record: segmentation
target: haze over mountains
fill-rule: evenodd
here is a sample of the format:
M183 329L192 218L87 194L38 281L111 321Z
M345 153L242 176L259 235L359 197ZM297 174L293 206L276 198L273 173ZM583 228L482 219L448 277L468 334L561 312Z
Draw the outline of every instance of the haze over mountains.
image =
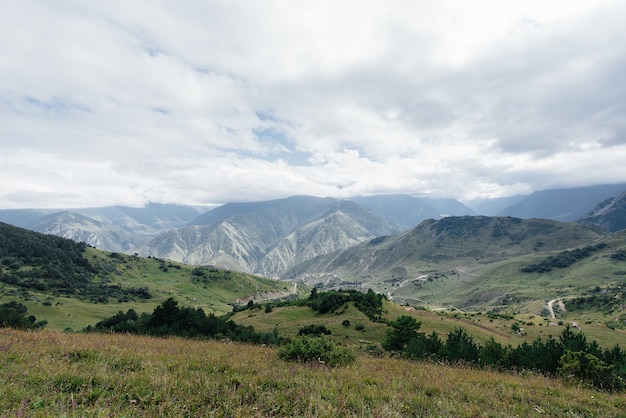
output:
M522 218L537 218L550 219L562 221L576 221L592 210L597 205L605 200L616 196L626 190L626 184L614 184L612 185L606 185L566 189L548 190L535 192L513 205L506 208L499 213L500 216L510 216Z
M144 207L138 208L119 206L113 206L97 208L89 208L69 209L60 211L51 209L22 209L0 210L0 221L16 226L44 233L56 235L83 242L104 250L120 252L132 252L132 249L164 231L183 226L203 212L196 208L180 205L150 203Z
M624 194L626 183L570 189L540 191L530 195L470 202L466 205L454 199L433 199L402 195L356 197L348 200L299 196L260 202L230 203L205 212L193 207L170 204L150 204L143 208L133 208L120 206L65 210L0 210L0 221L40 232L62 236L106 250L151 256L200 265L212 265L274 277L279 277L302 262L384 236L395 235L414 228L426 219L440 219L451 216L499 215L526 219L538 218L562 221L576 221L616 231L624 228Z

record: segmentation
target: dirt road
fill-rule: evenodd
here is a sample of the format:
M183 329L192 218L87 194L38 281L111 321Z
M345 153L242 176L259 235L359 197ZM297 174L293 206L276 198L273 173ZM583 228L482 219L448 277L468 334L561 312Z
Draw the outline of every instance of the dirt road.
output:
M556 317L554 311L554 303L557 302L559 303L559 308L563 311L565 311L565 306L562 300L564 298L555 298L557 299L550 300L548 303L548 308L552 319L556 319Z

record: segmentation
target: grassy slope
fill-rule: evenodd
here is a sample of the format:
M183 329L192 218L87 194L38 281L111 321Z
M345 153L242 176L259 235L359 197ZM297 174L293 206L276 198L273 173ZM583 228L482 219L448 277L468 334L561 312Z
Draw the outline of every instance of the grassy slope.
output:
M123 287L148 287L153 297L147 300L138 300L122 303L112 300L105 304L96 304L75 298L53 296L39 292L18 290L22 303L28 307L28 315L34 315L39 320L47 319L49 328L58 329L72 328L79 329L113 315L120 310L125 311L132 308L139 312L151 313L156 306L168 298L173 297L186 306L191 306L219 314L230 312L233 308L229 304L241 299L270 291L288 293L292 288L292 284L232 271L230 280L214 280L205 285L192 283L192 271L194 267L174 262L119 255L120 259L112 259L108 253L87 247L86 256L94 264L114 264L118 274L114 272L106 276L114 284L119 284ZM18 299L14 287L0 284L0 303ZM306 287L300 286L298 291L307 292ZM50 302L50 306L43 305L45 301Z
M444 341L447 333L457 327L463 327L478 343L483 344L491 337L502 344L516 346L525 341L531 342L538 338L558 337L569 322L565 320L562 325L537 315L519 313L511 318L494 317L482 312L441 311L437 312L420 310L387 302L385 308L386 312L383 317L391 321L402 315L411 315L421 322L420 332L430 333L435 330ZM286 307L276 308L267 314L262 307L240 312L234 315L232 319L239 324L252 325L257 331L271 331L278 323L281 336L295 336L301 327L311 324L324 325L332 332L331 337L335 342L358 348L364 348L370 343L376 344L384 339L388 328L386 324L373 322L349 303L346 308L334 313L319 314L307 307ZM611 330L604 323L596 321L590 324L581 322L581 328L589 341L596 340L602 347L611 347L618 343L623 347L626 340L626 330ZM523 335L516 335L510 328L515 323L520 324L524 330ZM351 322L349 327L341 325L344 320ZM358 324L363 325L363 330L355 329Z
M382 290L393 295L394 300L400 303L408 302L412 305L422 305L432 308L447 307L451 306L475 312L496 309L512 315L524 314L539 316L550 299L563 298L567 307L567 298L588 295L597 285L604 291L613 292L617 295L626 278L626 262L613 259L609 256L618 249L626 249L626 233L619 233L605 240L610 246L565 269L554 269L548 273L522 273L520 267L541 261L551 254L560 253L537 253L488 264L473 263L468 260L463 264L463 260L458 260L456 265L431 263L418 270L412 271L412 278L428 274L433 280L407 281L401 286L397 283L385 283ZM588 311L581 316L562 312L557 316L557 320L577 321L582 324L590 321L603 324L609 319L604 313Z
M255 417L276 416L357 417L372 416L389 417L560 416L613 417L623 416L626 409L626 394L608 394L540 376L509 374L395 359L359 356L355 364L345 368L329 369L325 365L288 363L279 360L275 348L207 341L193 341L174 338L161 339L123 335L66 334L55 332L23 332L0 328L0 380L0 409L5 416L238 416Z

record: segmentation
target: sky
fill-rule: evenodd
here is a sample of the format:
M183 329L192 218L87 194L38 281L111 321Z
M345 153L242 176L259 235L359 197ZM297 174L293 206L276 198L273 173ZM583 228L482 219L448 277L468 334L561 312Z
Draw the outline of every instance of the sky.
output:
M148 202L204 205L273 199L296 195L346 197L383 194L405 194L464 200L526 194L539 190L626 182L626 2L605 0L555 1L298 0L294 1L247 0L109 1L105 2L22 0L4 3L0 17L0 208L71 208L115 205L142 206Z

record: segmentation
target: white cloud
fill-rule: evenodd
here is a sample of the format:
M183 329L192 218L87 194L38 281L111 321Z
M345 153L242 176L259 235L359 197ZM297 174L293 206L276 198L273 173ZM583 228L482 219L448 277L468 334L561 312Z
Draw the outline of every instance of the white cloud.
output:
M319 1L179 1L83 3L25 0L8 5L0 16L0 163L0 207L73 207L120 203L136 205L148 201L202 204L273 198L295 194L342 196L398 192L453 197L498 196L546 188L626 181L620 162L626 157L626 87L622 81L626 66L623 27L626 5L618 1L509 1L445 2Z

